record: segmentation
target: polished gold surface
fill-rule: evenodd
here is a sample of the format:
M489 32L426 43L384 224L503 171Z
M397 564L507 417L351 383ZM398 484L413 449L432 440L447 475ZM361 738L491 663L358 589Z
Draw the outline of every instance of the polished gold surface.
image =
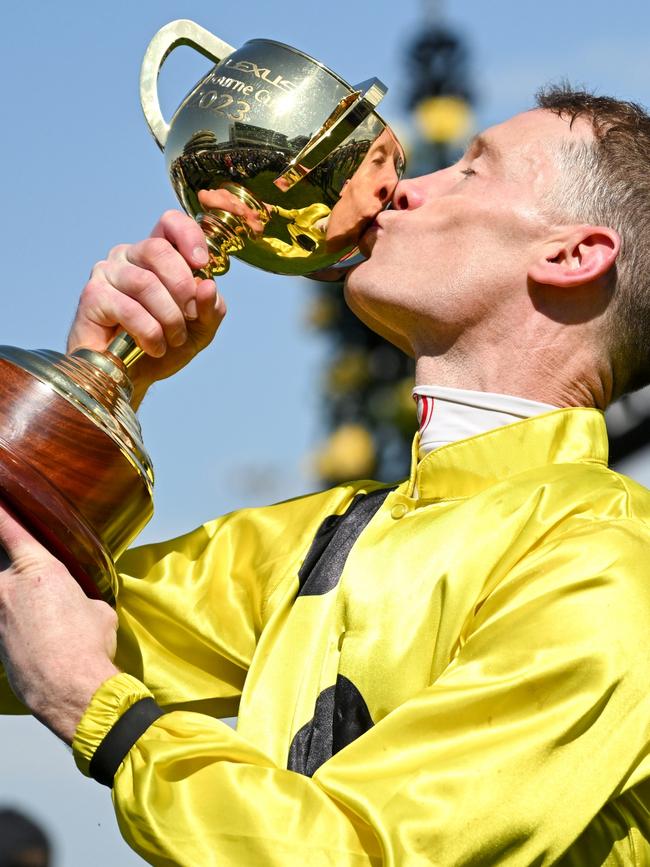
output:
M392 132L375 110L387 90L375 77L353 87L327 67L297 49L272 40L253 39L236 50L191 21L183 20L169 23L155 35L144 57L141 79L141 99L146 120L159 146L164 150L169 175L182 207L199 222L207 235L211 258L202 276L225 273L230 254L272 273L341 280L351 265L358 261L358 241L389 201L404 168L404 152ZM179 45L189 45L217 64L191 91L169 122L161 114L156 84L158 74L168 54Z
M143 353L132 337L125 332L120 332L111 342L107 348L105 353L110 353L113 363L121 364L124 368L128 369Z
M270 218L270 212L266 206L253 198L242 185L231 183L223 183L219 191L223 198L224 208L211 208L208 213L197 213L196 219L205 234L210 254L210 262L207 268L194 272L203 277L213 277L227 272L230 264L228 256L243 249L246 241L254 238L254 232L245 219L227 210L228 206L232 207L234 202L239 202L256 216L257 220L264 226Z
M142 62L140 77L140 85L141 105L151 132L159 147L164 150L169 130L169 125L162 116L157 89L157 81L160 69L170 52L177 47L183 45L191 47L211 60L218 62L233 52L234 48L194 22L186 19L173 21L161 28L150 42Z
M291 159L287 168L273 183L282 191L286 192L296 183L307 175L327 157L370 115L386 93L384 86L376 78L363 84L360 89L342 98L331 114L324 122L322 126L296 156Z
M231 255L270 272L339 280L358 259L358 240L388 203L404 168L404 154L397 140L375 110L387 90L376 77L353 87L313 58L296 49L271 40L255 39L236 50L191 20L177 20L165 25L152 39L143 58L140 81L141 101L146 121L159 147L164 151L172 184L185 211L196 219L206 235L211 261L196 275L210 278L227 272ZM156 82L161 68L171 51L184 44L215 61L215 67L196 85L168 123L161 111ZM107 349L128 368L143 354L134 340L122 332ZM208 207L200 201L204 191L211 191Z

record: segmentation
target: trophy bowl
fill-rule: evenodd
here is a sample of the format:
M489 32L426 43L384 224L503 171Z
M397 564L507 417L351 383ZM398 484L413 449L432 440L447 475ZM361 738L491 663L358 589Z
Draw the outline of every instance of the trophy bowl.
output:
M375 77L354 87L302 51L269 39L252 39L236 50L190 20L177 20L165 26L155 35L144 58L141 79L141 102L149 126L164 155L171 182L183 209L202 225L212 257L206 273L224 273L230 254L254 266L273 273L338 281L357 260L359 239L389 202L404 168L404 152L392 131L374 109L387 90ZM157 90L157 76L166 57L177 45L189 45L217 63L188 94L168 124L161 114ZM201 200L204 190L219 191L208 210Z

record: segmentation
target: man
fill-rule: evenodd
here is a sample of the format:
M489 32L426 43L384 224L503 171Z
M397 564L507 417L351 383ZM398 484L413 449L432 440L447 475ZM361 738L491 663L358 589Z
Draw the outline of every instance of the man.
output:
M129 552L120 562L119 635L114 663L116 618L107 606L87 600L64 569L5 514L0 536L12 562L0 579L0 633L9 682L27 707L73 747L80 769L112 787L118 822L127 841L150 863L205 865L609 865L650 863L650 597L650 494L606 467L606 436L601 412L613 397L648 380L646 263L650 152L650 119L635 106L558 89L542 97L540 107L486 131L454 167L397 185L392 205L361 240L368 258L349 275L345 289L350 307L368 324L415 356L422 425L409 480L391 489L375 482L352 482L325 493L220 518L177 540ZM116 248L92 273L71 332L70 345L104 346L118 326L130 330L150 356L139 371L138 392L175 371L212 338L226 310L209 280L195 284L190 271L206 263L207 251L196 226L180 214L166 214L149 241ZM215 717L239 713L237 733Z

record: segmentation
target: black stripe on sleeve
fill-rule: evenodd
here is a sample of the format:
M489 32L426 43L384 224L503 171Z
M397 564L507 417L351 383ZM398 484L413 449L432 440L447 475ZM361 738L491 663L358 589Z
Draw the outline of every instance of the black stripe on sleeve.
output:
M106 735L95 752L89 766L90 776L100 783L112 788L115 774L123 760L133 746L142 735L163 713L153 698L148 697L138 701L129 708L117 721Z

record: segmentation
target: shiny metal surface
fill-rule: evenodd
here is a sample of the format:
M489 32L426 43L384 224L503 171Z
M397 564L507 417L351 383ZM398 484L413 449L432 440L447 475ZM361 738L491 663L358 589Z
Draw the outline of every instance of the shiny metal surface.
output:
M167 24L154 38L146 52L141 81L141 99L147 122L164 154L170 178L183 209L199 221L208 238L212 256L207 272L215 275L226 271L230 254L272 273L332 279L342 278L358 252L358 240L390 200L404 169L404 153L395 136L375 110L387 89L375 78L354 87L316 60L296 49L273 40L253 39L236 50L193 23L184 20ZM178 44L188 45L219 62L190 92L168 124L161 114L154 82L167 55ZM205 190L213 191L208 208L199 200Z
M164 149L169 129L169 125L162 115L157 90L157 81L160 69L171 51L181 45L190 46L211 60L218 62L233 52L234 48L221 40L194 22L186 19L180 19L169 23L159 30L148 45L141 67L140 82L141 105L150 130L159 147Z

